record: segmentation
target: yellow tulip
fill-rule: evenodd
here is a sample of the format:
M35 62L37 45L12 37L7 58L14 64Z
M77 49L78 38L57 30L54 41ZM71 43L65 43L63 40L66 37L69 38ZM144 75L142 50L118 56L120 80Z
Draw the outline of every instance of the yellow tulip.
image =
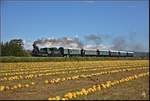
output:
M8 86L4 87L8 90L11 88Z
M15 88L12 87L9 89L13 90Z
M5 86L0 86L0 91L4 91L5 90Z
M80 95L80 92L78 91L75 93L78 95Z
M107 88L105 84L101 84L103 88Z
M35 85L35 83L33 82L30 84Z
M66 98L61 98L61 100L66 100Z
M54 80L49 81L52 83L54 83Z
M50 82L47 80L43 81L47 84Z
M75 92L71 94L74 96L72 97L76 98L77 97Z
M60 96L56 96L56 100L60 100Z
M17 85L14 85L14 89L17 89L18 88Z
M64 81L67 79L65 78L60 79L63 81Z
M99 90L101 90L101 88L99 84L97 88Z
M24 86L28 88L29 86L29 84L24 84L26 85Z
M21 84L18 84L18 87L21 88L22 87Z

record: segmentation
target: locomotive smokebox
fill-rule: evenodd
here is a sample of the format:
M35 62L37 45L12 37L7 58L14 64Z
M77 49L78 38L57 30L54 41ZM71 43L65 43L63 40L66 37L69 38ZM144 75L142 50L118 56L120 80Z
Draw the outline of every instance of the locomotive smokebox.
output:
M35 42L33 44L33 48L32 55L34 56L38 56L39 54L39 49Z

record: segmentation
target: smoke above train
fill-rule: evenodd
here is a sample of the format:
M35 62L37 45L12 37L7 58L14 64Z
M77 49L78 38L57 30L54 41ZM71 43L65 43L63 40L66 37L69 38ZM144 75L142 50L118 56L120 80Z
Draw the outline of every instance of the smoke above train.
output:
M78 48L95 49L99 48L97 49L118 50L135 51L141 52L146 51L148 50L145 45L144 45L138 41L135 41L134 38L130 38L134 35L126 37L124 36L111 36L107 34L87 34L87 35L82 37L82 38L78 36L66 36L58 38L43 38L35 40L34 43L41 48L48 47L55 47L60 48L58 47L71 48Z
M98 56L99 56L99 53L102 57L104 52L103 52L104 50L106 54L110 54L107 56L115 56L113 55L111 54L117 54L116 56L120 56L123 54L125 55L123 56L128 56L130 53L134 55L134 53L139 51L145 50L144 46L141 44L136 42L129 38L127 39L126 37L122 36L117 36L113 37L108 35L100 34L90 34L86 36L85 35L83 39L82 38L82 42L79 38L80 37L72 37L66 36L68 37L54 38L47 38L39 39L34 41L33 50L34 57L35 55L36 57L35 53L38 54L43 54L43 56L66 56L63 54L65 54L64 52L70 56L72 56L71 54L73 54L73 56L88 56L88 55L85 54L91 54L86 52L90 52L93 54L89 56ZM109 39L109 42L111 39L111 43L109 44L104 44L104 40L106 43ZM60 55L55 55L58 53ZM73 53L70 52L74 51L73 52ZM97 55L94 55L95 54Z

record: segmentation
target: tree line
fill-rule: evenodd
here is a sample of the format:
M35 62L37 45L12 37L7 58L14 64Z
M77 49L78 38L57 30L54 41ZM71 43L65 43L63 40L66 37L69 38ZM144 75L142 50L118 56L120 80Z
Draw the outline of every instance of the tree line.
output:
M6 43L0 42L0 56L20 56L18 57L25 56L31 56L31 53L29 51L25 50L23 46L24 46L23 41L22 39L12 39L12 40L5 42Z

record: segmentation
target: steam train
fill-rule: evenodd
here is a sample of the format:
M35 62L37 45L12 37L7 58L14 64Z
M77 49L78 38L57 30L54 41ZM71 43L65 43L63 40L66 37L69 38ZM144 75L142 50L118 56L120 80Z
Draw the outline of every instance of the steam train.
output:
M48 48L41 48L39 49L34 43L33 46L32 56L36 56L51 57L64 57L79 56L86 57L90 56L101 57L132 57L134 56L134 52L130 51L119 51L109 50L89 49L69 49L69 48L67 49L62 47L58 48L54 47Z

